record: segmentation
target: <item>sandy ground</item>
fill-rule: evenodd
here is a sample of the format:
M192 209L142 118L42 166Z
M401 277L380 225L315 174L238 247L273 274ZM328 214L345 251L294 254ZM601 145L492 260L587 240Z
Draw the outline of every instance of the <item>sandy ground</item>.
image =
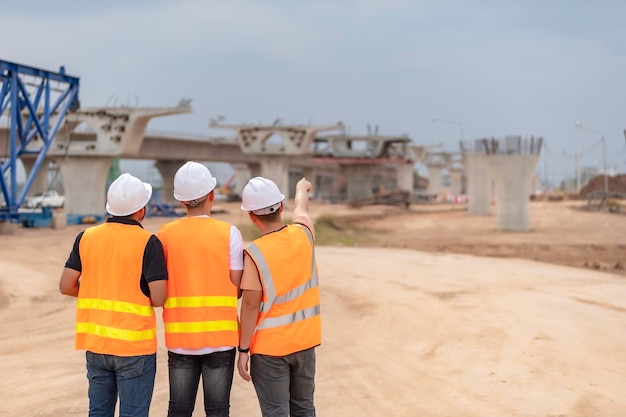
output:
M365 247L318 246L317 253L322 285L323 343L319 349L316 400L319 416L412 416L489 417L513 416L578 417L626 417L626 277L616 264L626 260L626 215L584 212L566 203L532 203L530 233L498 233L496 216L473 218L455 206L413 208L409 211L377 206L352 211L336 206L311 205L314 216L327 213L360 217L365 224L377 231ZM74 299L58 294L58 278L75 236L84 226L70 226L63 230L18 228L12 236L0 236L0 416L46 416L87 415L87 404L84 353L73 350ZM235 375L231 401L231 416L260 416L253 387ZM160 333L159 364L151 416L166 416L168 393L166 354ZM245 225L247 217L231 204L222 204L218 218ZM150 218L143 223L148 230L157 231L164 218ZM200 402L193 416L204 415Z

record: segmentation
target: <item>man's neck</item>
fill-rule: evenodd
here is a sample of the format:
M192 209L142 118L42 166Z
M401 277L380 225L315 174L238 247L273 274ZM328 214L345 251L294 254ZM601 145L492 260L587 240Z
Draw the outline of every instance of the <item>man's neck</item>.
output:
M211 212L211 205L209 204L204 204L204 205L196 207L187 207L187 217L193 217L207 215L205 216L210 216Z
M280 220L266 225L264 225L263 232L264 235L267 234L277 231L281 229L286 226L282 223L282 220Z

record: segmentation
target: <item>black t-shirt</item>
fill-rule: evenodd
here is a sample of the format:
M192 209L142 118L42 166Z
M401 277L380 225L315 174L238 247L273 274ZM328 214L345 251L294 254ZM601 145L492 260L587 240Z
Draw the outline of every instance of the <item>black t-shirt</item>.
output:
M151 235L146 245L143 256L142 273L139 282L140 287L143 293L149 298L150 294L148 283L155 281L168 279L167 268L162 244L156 235ZM80 241L84 232L80 232L76 238L72 250L66 263L65 267L81 272L82 270L82 264L79 251ZM142 227L140 223L131 219L115 217L111 217L107 219L107 223L119 223L131 226L137 226Z

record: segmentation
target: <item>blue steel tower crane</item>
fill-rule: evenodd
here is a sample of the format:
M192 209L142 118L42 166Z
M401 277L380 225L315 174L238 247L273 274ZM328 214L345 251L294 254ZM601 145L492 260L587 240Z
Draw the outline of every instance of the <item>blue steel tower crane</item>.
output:
M47 153L53 140L69 111L76 111L79 107L78 95L79 89L79 78L67 75L63 66L58 73L0 60L0 118L7 112L9 130L7 159L0 162L0 188L6 204L0 207L0 221L14 221L19 219L19 209L45 159ZM17 162L23 155L35 155L35 162L32 169L28 174L23 187L19 193L17 187Z

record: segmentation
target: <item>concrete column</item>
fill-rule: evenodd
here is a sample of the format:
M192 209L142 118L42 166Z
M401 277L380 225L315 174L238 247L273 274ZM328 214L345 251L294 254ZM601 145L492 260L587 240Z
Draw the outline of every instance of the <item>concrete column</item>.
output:
M347 185L347 200L357 200L372 197L374 192L372 190L373 186L373 167L369 165L348 165L343 167L343 171L346 173Z
M301 170L303 171L303 176L309 181L313 184L315 184L316 180L316 171L314 167L305 167Z
M104 216L106 212L105 208L106 198L106 183L108 174L113 158L112 156L98 156L82 157L75 156L67 158L61 166L61 171L64 183L66 202L65 209L68 215L91 216Z
M450 184L450 194L455 195L459 195L463 194L463 170L459 168L449 168Z
M248 164L249 174L249 178L253 178L255 177L262 176L262 173L261 164ZM245 187L245 182L244 185Z
M427 168L429 172L429 177L428 194L440 194L444 191L442 184L442 172L445 167L444 165L436 164L428 164Z
M413 164L408 163L404 164L396 165L397 181L397 185L399 189L412 193L414 188Z
M178 204L180 203L174 198L174 177L178 169L188 161L185 160L159 160L155 162L155 166L158 170L163 180L161 192L161 202L165 203Z
M467 178L468 211L470 215L483 216L490 215L491 206L492 178L486 153L474 152L463 152L463 162Z
M488 159L494 176L499 230L518 231L529 231L529 197L532 191L532 181L536 164L538 160L539 155L509 154L491 154Z
M260 166L261 176L274 181L282 193L286 196L290 195L289 182L289 157L285 156L260 156L261 165Z
M249 168L247 164L242 164L239 163L235 164L231 164L236 176L235 178L234 193L241 197L243 189L247 183L247 182L251 177Z
M34 180L28 193L28 195L32 195L46 191L48 188L48 179L49 165L50 161L46 158L42 164ZM20 158L27 176L30 175L35 163L35 158Z

